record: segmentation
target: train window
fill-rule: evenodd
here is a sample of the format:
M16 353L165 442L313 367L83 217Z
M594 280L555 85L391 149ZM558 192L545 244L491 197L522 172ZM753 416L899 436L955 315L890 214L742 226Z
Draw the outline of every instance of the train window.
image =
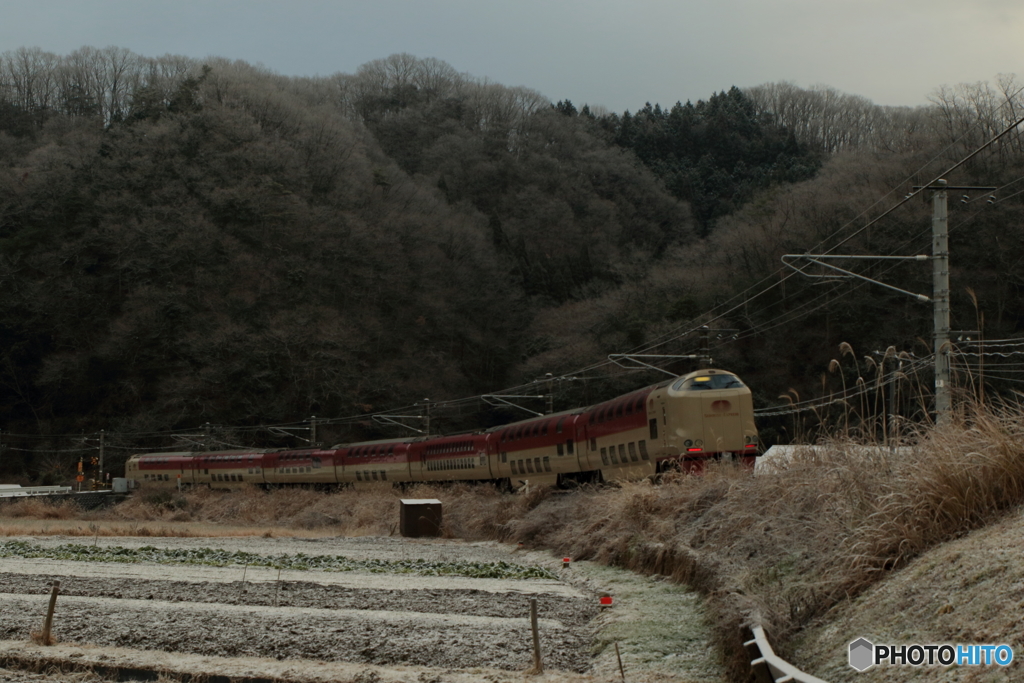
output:
M394 451L394 446L390 446L388 449L388 455L393 455Z
M625 405L623 413L626 415L631 415L634 411L634 406L632 402L628 401Z
M609 456L612 464L618 465L618 459L616 455L616 451L614 445L609 448Z
M619 443L618 448L618 453L620 461L624 464L629 462L626 456L625 446Z
M644 396L640 395L635 403L635 410L638 411L642 410L644 408L645 400Z
M517 474L519 473L518 468L518 462L514 460L510 462L511 470L513 474Z
M658 437L658 432L657 419L656 418L649 420L650 438L655 441Z
M542 434L546 436L549 434L549 423L544 423L542 430Z
M716 374L714 375L706 375L687 378L683 378L675 382L672 387L673 390L708 390L732 388L741 388L744 386L736 376L728 374Z
M550 465L550 461L548 456L544 456L543 459L544 471L547 472L551 472L552 470Z
M372 480L377 481L378 479L378 471L372 471Z
M501 463L503 463L503 464L507 462L507 452L501 452L500 455L501 459Z
M357 481L362 481L362 473L359 471L357 471L356 474Z
M533 473L535 472L532 459L528 458L525 461L528 473Z
M592 450L596 450L597 448L596 442L596 438L591 438L590 441L590 449Z
M607 449L603 447L600 450L602 462L606 467L609 463Z
M622 402L620 402L616 405L615 410L615 417L617 418L622 416L623 414L623 409L624 407Z
M556 443L556 454L560 456L564 454L564 448L562 443L558 443L557 445Z
M382 482L387 480L386 471L381 471L380 474Z
M572 439L570 439L566 441L566 447L567 453L571 455L574 451L574 443Z
M636 462L638 458L636 451L634 442L630 442L628 445L628 449L631 461Z
M561 434L563 427L563 423L566 417L563 417L558 420L556 427L556 433ZM593 414L591 414L591 422L593 422Z
M649 455L647 449L645 440L639 440L638 446L642 460L649 460Z

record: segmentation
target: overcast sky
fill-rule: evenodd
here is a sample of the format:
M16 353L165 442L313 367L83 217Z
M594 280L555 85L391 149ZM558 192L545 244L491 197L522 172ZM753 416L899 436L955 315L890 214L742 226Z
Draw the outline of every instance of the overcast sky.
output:
M922 105L936 86L994 80L998 73L1015 73L1024 81L1024 0L272 0L0 0L0 52L29 46L64 55L82 46L127 48L143 56L178 54L198 58L217 56L259 63L283 75L323 75L354 72L360 64L398 52L443 59L460 71L510 86L525 85L551 98L603 106L613 111L635 110L648 101L669 105L677 101L704 99L719 90L785 80L806 88L820 83L888 105Z

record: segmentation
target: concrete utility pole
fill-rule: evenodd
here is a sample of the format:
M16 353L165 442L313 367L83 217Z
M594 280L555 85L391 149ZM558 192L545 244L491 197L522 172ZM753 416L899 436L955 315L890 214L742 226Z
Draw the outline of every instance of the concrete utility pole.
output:
M943 179L938 179L934 188L932 227L933 231L932 250L933 272L933 304L935 371L935 399L936 423L947 419L950 408L950 378L949 345L950 313L949 288L948 214L947 205L947 182Z
M546 387L546 414L551 414L553 411L553 406L552 373L546 373L545 377Z
M700 351L698 364L700 369L709 368L712 366L712 360L710 354L710 328L706 325L699 328L700 338Z
M951 406L950 390L951 382L950 359L950 303L948 225L948 191L994 191L995 187L961 186L949 186L945 179L937 179L933 185L913 188L932 190L933 215L932 219L933 307L933 334L935 405L936 423L941 423L948 419Z
M99 442L99 454L98 461L99 469L98 478L102 487L104 479L104 473L105 437L105 431L100 429Z

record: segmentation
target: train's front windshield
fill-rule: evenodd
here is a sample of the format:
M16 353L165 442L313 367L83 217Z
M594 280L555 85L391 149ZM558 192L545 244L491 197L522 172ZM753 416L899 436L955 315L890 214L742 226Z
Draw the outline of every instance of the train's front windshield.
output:
M673 384L672 389L677 391L686 390L709 390L733 388L740 388L745 386L742 383L736 376L727 374L716 374L712 375L700 375L679 379Z

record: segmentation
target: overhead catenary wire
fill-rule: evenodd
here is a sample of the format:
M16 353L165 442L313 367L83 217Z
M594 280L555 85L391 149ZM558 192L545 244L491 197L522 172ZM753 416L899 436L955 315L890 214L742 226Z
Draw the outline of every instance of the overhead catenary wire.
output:
M910 373L920 369L927 369L933 361L933 356L925 356L906 362L909 364L898 373L889 373L883 378L875 378L869 381L865 380L860 384L846 390L838 395L834 394L826 398L818 398L797 402L791 402L787 405L767 407L753 410L756 417L763 417L782 416L805 412L813 412L833 405L848 404L850 400L875 393L881 387L885 387L894 382L900 381Z

